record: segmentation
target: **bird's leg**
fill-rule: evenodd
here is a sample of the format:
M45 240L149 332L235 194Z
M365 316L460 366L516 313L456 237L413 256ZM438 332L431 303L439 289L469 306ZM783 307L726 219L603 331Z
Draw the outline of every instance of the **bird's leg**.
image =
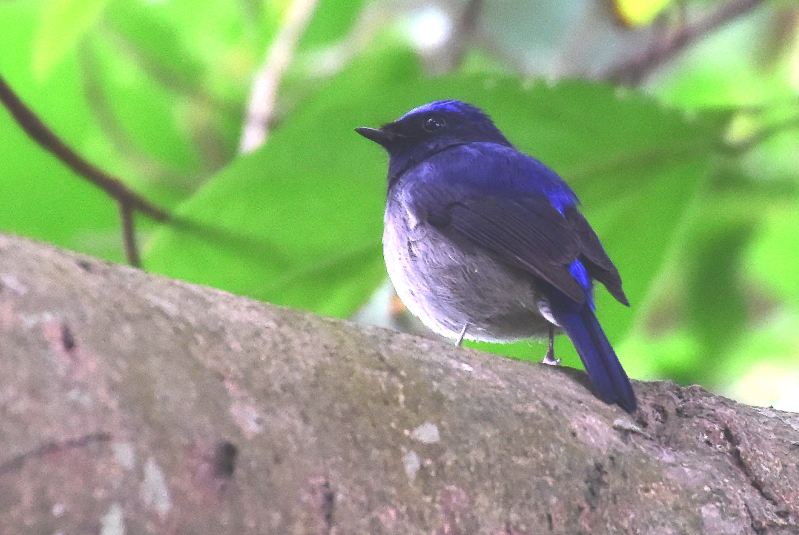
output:
M456 347L460 348L461 347L467 330L469 326L469 322L465 323L462 329L456 342Z
M548 345L548 349L542 363L555 366L560 365L560 359L555 358L554 351L554 326L550 323L548 330L548 336L549 340Z

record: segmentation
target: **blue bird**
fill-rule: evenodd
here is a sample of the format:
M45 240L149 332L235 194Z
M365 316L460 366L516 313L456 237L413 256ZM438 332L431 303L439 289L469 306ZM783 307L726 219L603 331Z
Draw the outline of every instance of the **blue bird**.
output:
M636 398L627 376L594 313L593 280L600 281L617 300L628 306L619 274L588 222L578 210L579 201L571 189L556 173L541 162L515 149L485 113L473 106L453 99L422 105L380 128L357 127L356 132L384 147L389 155L387 204L384 219L383 250L388 273L401 300L428 328L461 344L462 340L506 342L549 335L549 346L544 362L557 363L553 350L554 329L563 329L574 345L600 398L608 403L616 403L629 412L636 410Z

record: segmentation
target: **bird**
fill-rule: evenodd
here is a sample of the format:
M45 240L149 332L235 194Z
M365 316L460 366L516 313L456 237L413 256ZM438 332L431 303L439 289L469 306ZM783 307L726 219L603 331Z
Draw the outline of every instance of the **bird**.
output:
M396 120L378 128L358 127L355 132L382 146L388 153L387 199L384 216L383 253L389 278L402 302L426 327L460 345L465 340L503 343L548 336L548 348L543 362L558 365L553 346L555 332L565 332L577 350L598 398L609 404L616 404L631 414L637 407L636 397L628 377L596 316L593 289L594 280L602 283L615 299L629 307L619 272L581 211L577 195L556 172L540 161L516 149L483 110L459 100L437 100L412 109Z

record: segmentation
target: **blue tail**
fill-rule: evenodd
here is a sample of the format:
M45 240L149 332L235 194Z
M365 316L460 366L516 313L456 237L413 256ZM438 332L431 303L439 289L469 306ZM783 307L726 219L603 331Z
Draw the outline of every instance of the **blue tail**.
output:
M607 403L616 403L629 413L635 411L637 403L631 384L614 351L595 316L589 303L577 304L564 297L551 299L551 311L554 317L573 343L600 398Z

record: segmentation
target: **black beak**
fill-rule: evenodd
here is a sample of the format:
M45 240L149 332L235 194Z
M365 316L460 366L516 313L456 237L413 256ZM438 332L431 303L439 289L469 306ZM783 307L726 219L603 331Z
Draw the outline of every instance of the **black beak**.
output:
M364 137L384 147L388 147L394 136L381 129L366 127L359 127L354 130Z

